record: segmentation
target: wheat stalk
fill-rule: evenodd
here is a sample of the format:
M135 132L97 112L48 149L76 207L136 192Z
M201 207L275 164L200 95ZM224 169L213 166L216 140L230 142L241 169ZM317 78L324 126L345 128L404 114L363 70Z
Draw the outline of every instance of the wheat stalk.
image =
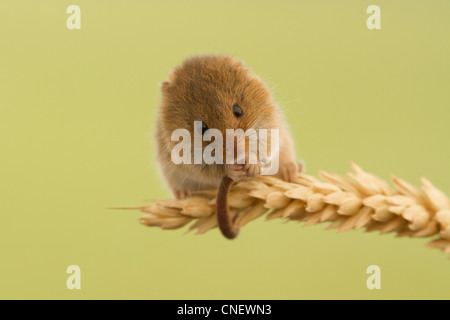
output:
M260 176L250 181L237 183L232 186L228 197L229 211L235 227L243 227L249 222L266 214L266 219L271 220L277 218L300 221L308 225L324 222L331 222L326 229L337 228L339 232L363 228L368 231L378 230L382 233L395 232L400 236L423 237L438 235L428 246L440 248L446 253L450 253L450 199L423 177L422 179L422 192L399 178L391 177L395 188L391 188L385 181L363 170L355 164L351 164L354 172L345 177L324 172L318 173L323 180L305 174L299 173L295 183L289 183L272 176ZM163 229L178 229L193 221L188 230L196 229L196 234L201 234L217 226L215 199L217 190L207 190L181 200L174 199L159 201L152 205L127 209L139 209L146 214L139 219L141 223L147 226L157 226Z

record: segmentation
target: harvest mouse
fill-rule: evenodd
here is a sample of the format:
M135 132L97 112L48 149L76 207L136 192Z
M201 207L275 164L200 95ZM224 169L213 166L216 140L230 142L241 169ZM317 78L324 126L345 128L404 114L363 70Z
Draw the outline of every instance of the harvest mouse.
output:
M251 163L247 152L244 164L232 163L215 164L173 163L170 153L180 141L171 141L174 130L182 128L187 130L192 138L190 148L194 154L193 138L197 129L197 134L204 135L208 129L218 129L225 137L227 129L279 129L279 169L276 175L286 181L293 181L301 167L295 160L295 154L292 140L282 115L267 86L241 62L230 56L216 55L203 55L189 58L169 73L168 80L161 84L162 98L156 125L156 137L157 159L161 173L177 199L183 198L194 191L218 188L224 176L228 176L233 181L250 180L261 173L262 161L258 158L257 163ZM201 146L203 150L210 142L204 141ZM194 127L194 121L200 122L201 126ZM224 154L226 150L224 141L223 146Z

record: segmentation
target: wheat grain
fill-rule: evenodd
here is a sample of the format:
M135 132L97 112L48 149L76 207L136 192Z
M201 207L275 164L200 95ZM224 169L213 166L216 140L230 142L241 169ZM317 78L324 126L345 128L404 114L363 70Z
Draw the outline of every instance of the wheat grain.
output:
M422 179L422 192L394 175L392 181L395 188L391 188L385 181L364 171L355 164L351 164L354 172L345 177L325 172L319 174L323 181L315 177L299 173L295 183L288 183L272 176L260 176L251 181L236 183L231 188L228 201L230 213L234 226L239 228L267 213L266 219L270 220L278 218L303 222L308 225L324 222L330 222L327 229L337 228L339 232L363 228L368 231L378 230L382 233L395 232L400 236L421 237L437 235L427 246L441 248L446 253L450 253L450 199L426 179ZM146 214L139 219L141 223L148 226L157 226L163 229L175 229L180 228L195 220L188 230L196 229L199 235L217 226L215 202L216 190L206 190L186 199L157 201L154 205L128 209L139 209Z

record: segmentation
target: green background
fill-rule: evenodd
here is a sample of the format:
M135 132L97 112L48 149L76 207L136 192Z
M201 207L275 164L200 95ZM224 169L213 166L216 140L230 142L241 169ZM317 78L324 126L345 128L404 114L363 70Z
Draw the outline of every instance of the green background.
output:
M240 58L270 85L289 122L299 157L307 162L307 173L315 175L320 169L345 175L352 161L387 180L392 172L417 186L422 175L450 194L449 149L450 91L450 1L426 1L231 1L42 1L0 1L0 256L0 298L115 299L351 299L450 298L450 261L441 251L425 247L429 239L408 239L374 233L324 231L324 225L305 227L293 222L258 220L246 226L235 241L225 240L216 229L204 235L185 234L185 230L163 231L138 224L139 212L106 210L112 206L135 206L171 196L159 177L154 156L154 121L160 97L159 83L166 79L168 71L189 56L202 53L227 53ZM66 289L66 267L72 264L81 266L81 290ZM372 264L381 266L381 290L366 289L366 267ZM66 29L67 7L72 3L81 6L81 30ZM366 8L372 4L380 5L382 30L368 30Z

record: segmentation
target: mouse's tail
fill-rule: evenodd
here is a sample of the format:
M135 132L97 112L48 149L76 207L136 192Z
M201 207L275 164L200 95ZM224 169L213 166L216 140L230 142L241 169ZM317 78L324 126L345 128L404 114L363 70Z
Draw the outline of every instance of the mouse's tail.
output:
M230 217L228 210L228 194L230 186L233 182L231 178L226 175L222 179L217 195L217 202L216 200L217 208L217 215L218 225L222 233L226 238L231 239L235 238L239 232L239 228L233 227L233 223Z

